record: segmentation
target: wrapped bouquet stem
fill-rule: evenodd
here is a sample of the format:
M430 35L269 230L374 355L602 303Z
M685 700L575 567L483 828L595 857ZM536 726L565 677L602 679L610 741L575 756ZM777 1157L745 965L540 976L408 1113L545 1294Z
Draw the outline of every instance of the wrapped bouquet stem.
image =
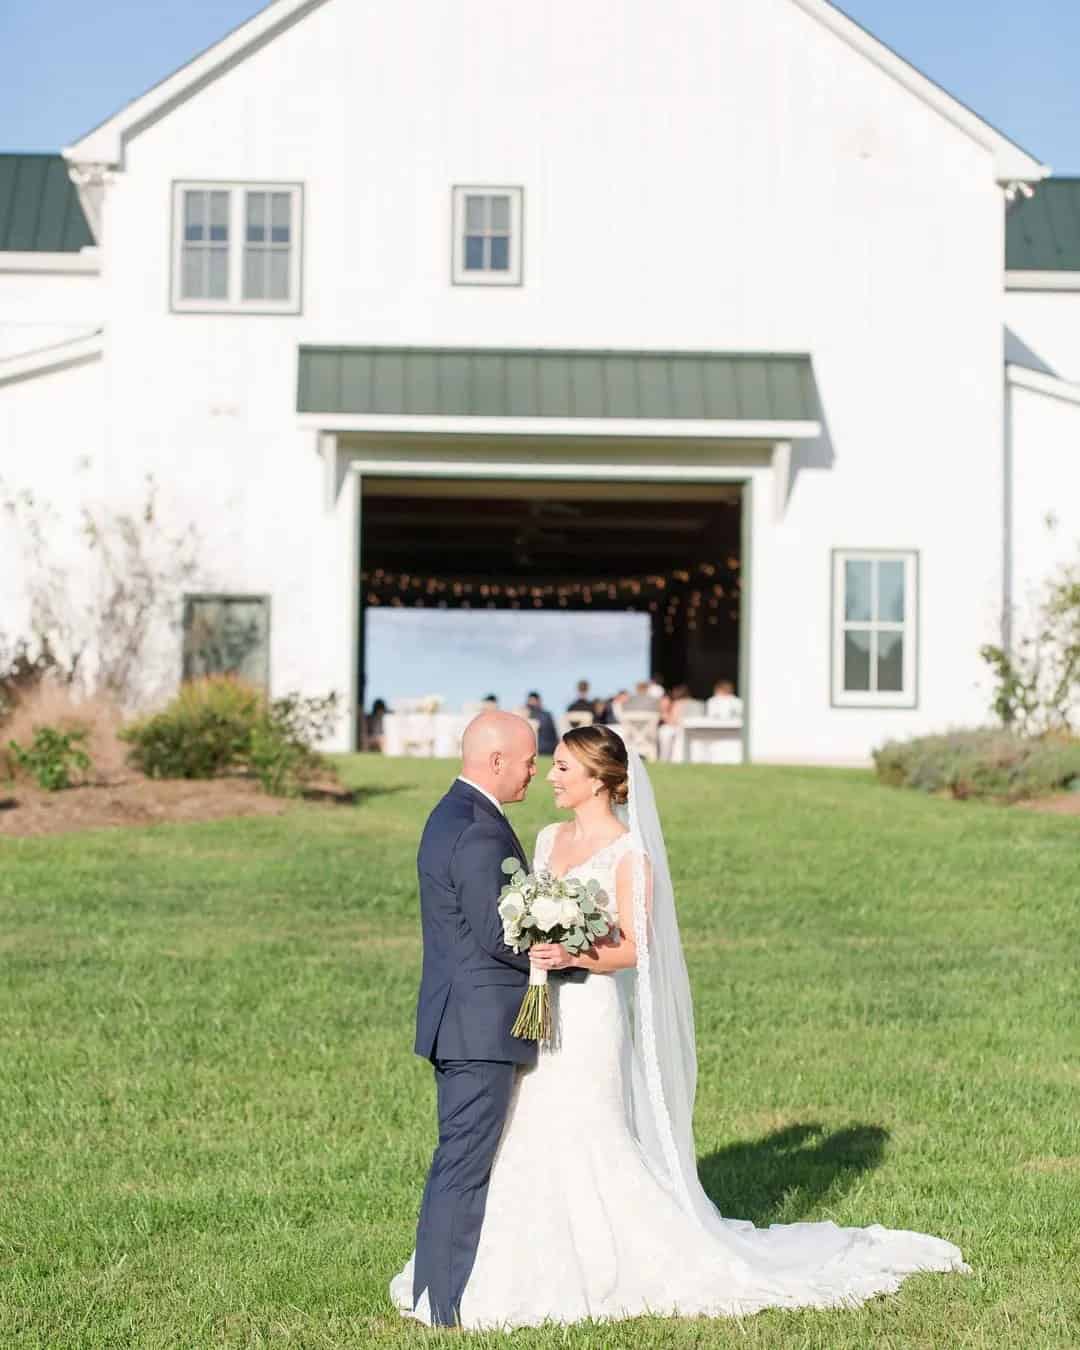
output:
M511 1029L511 1034L516 1038L534 1040L549 1040L551 1035L551 1009L548 988L548 971L535 965L530 965L529 986L524 997L517 1017Z
M618 928L615 905L595 880L585 882L569 877L556 877L547 871L525 872L517 858L506 858L501 867L508 880L500 894L498 906L506 944L518 954L538 943L560 943L571 955L577 955ZM510 1033L518 1039L549 1040L551 1035L551 1013L547 971L531 965L529 985Z

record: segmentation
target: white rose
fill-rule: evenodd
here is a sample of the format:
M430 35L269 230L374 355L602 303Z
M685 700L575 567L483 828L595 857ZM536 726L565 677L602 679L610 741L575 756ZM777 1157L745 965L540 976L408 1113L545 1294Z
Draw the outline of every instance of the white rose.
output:
M524 897L518 891L510 891L503 898L497 907L500 917L505 921L516 921L524 914Z
M562 903L546 896L542 896L533 902L532 911L537 926L544 931L549 931L560 924L563 907Z
M569 899L562 901L561 910L561 926L568 928L580 925L581 917L579 906L574 900Z

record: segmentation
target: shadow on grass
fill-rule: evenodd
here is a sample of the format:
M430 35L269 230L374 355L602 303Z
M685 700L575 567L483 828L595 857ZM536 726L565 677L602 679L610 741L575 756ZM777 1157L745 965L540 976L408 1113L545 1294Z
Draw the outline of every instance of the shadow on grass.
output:
M751 1220L759 1226L775 1222L798 1222L810 1214L824 1197L835 1198L883 1160L888 1131L875 1125L856 1125L830 1133L818 1122L797 1123L753 1141L736 1143L698 1159L698 1172L704 1188L723 1216Z
M392 785L374 785L351 788L343 786L326 787L312 786L304 788L300 794L303 800L325 802L341 805L356 806L378 797L412 791L416 788L416 784L396 784Z

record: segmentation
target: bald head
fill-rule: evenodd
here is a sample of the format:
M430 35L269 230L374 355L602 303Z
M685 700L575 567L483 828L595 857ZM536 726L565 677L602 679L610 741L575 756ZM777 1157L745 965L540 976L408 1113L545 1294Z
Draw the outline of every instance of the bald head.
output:
M488 711L477 716L468 725L462 738L462 774L503 803L523 800L535 770L536 746L535 735L529 723L514 714L500 711Z

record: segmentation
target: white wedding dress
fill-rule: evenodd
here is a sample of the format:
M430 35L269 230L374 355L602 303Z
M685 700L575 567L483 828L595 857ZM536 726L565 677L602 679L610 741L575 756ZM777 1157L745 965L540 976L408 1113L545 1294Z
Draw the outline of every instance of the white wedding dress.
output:
M729 1316L753 1313L767 1307L854 1306L872 1296L896 1290L905 1277L917 1271L967 1271L959 1248L935 1237L883 1228L843 1229L830 1222L774 1225L766 1229L721 1217L701 1191L695 1195L676 1173L657 1161L663 1150L642 1141L656 1133L640 1104L635 1114L634 1081L646 1075L635 1066L637 973L591 974L581 983L552 982L553 1042L541 1045L536 1065L519 1071L493 1170L475 1263L460 1305L464 1329L496 1329L644 1315ZM628 833L569 871L582 880L594 879L614 898L616 866L638 840ZM427 1294L412 1308L412 1259L390 1284L391 1297L402 1313L428 1322ZM545 868L557 826L548 826L538 837L534 870Z

